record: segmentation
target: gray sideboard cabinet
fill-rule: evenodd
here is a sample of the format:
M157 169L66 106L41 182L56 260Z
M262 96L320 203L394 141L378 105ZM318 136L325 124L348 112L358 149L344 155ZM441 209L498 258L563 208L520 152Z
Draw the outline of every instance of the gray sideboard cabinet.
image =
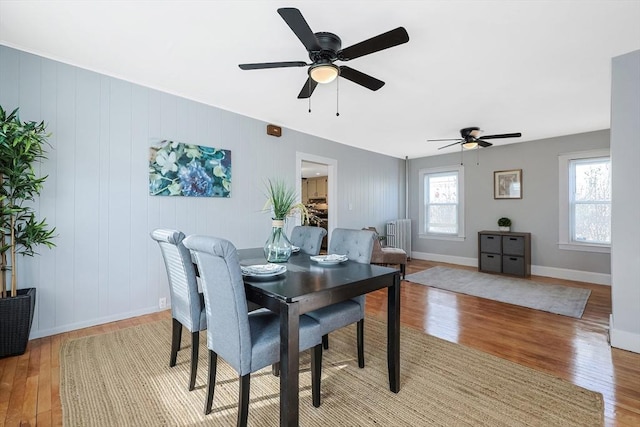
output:
M478 271L493 273L507 274L516 276L529 277L531 273L531 233L491 231L480 231L478 234L478 248L479 258Z

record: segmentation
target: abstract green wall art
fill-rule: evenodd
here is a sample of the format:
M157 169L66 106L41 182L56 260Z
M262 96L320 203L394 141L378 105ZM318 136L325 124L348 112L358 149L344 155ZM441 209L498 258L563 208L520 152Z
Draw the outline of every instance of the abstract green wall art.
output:
M219 197L230 197L231 181L231 151L217 148L188 144L167 140L162 140L158 142L153 142L150 148L149 165L149 194L163 196Z

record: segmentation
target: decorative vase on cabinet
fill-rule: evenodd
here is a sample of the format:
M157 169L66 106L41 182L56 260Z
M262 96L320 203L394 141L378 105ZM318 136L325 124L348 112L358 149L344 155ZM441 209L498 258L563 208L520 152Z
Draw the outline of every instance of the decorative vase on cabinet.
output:
M265 257L268 262L279 263L287 262L291 255L292 251L292 246L285 233L284 228L285 220L281 219L272 219L272 228L271 233L264 246L264 253Z
M500 231L505 232L509 232L512 223L510 219L506 217L501 217L497 222Z

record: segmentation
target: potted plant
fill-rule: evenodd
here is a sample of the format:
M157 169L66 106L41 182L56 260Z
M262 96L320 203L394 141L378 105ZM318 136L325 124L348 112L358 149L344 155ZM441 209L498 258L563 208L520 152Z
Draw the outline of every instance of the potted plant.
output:
M46 177L37 177L35 169L36 163L45 158L44 146L48 136L44 122L20 122L17 109L7 115L4 109L0 106L0 326L0 357L23 354L27 346L35 305L35 288L17 289L17 254L32 256L36 254L35 247L42 244L48 247L54 246L53 239L55 230L47 225L45 220L37 220L32 204L40 193ZM6 279L10 270L10 282Z
M497 222L499 227L499 231L504 231L508 232L510 231L511 221L509 218L505 217L500 217Z
M299 213L301 215L302 223L306 223L309 217L307 209L302 203L297 201L297 195L294 189L288 186L284 181L278 180L268 180L266 186L266 194L267 200L262 210L272 212L272 228L271 233L264 246L264 253L268 262L286 262L289 258L291 254L292 246L287 237L284 228L286 218Z

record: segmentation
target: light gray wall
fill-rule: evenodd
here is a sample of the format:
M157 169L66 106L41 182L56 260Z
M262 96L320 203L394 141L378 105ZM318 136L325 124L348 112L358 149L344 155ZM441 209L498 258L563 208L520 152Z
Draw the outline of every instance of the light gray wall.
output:
M39 257L19 259L19 288L37 286L37 301L32 338L157 311L159 297L169 297L164 268L159 249L148 235L156 227L172 227L191 233L211 234L229 239L240 248L262 246L270 230L270 216L261 211L265 200L263 183L266 178L282 177L295 186L296 152L303 152L337 160L337 193L338 226L356 228L381 225L404 214L404 161L284 129L280 139L266 135L266 123L195 102L9 48L0 45L0 102L7 111L19 106L21 120L45 120L52 135L48 159L41 165L41 173L50 175L37 205L38 212L57 228L56 249L41 248ZM148 151L150 138L160 138L232 150L232 195L229 199L213 198L153 197L148 195Z
M610 274L610 255L606 254L560 250L558 246L559 209L558 178L558 154L609 147L609 130L600 131L487 148L463 153L465 181L465 229L466 239L462 242L418 238L419 198L419 169L461 164L460 152L410 160L409 169L410 216L413 220L412 233L413 252L477 259L477 232L483 230L497 230L497 218L505 216L512 220L512 231L532 233L532 264L553 269L563 269ZM493 171L522 169L522 199L493 199ZM479 165L475 164L479 153Z
M612 239L613 245L611 258L612 268L612 296L611 345L640 353L640 180L640 50L612 59L612 102L611 135L612 171Z

